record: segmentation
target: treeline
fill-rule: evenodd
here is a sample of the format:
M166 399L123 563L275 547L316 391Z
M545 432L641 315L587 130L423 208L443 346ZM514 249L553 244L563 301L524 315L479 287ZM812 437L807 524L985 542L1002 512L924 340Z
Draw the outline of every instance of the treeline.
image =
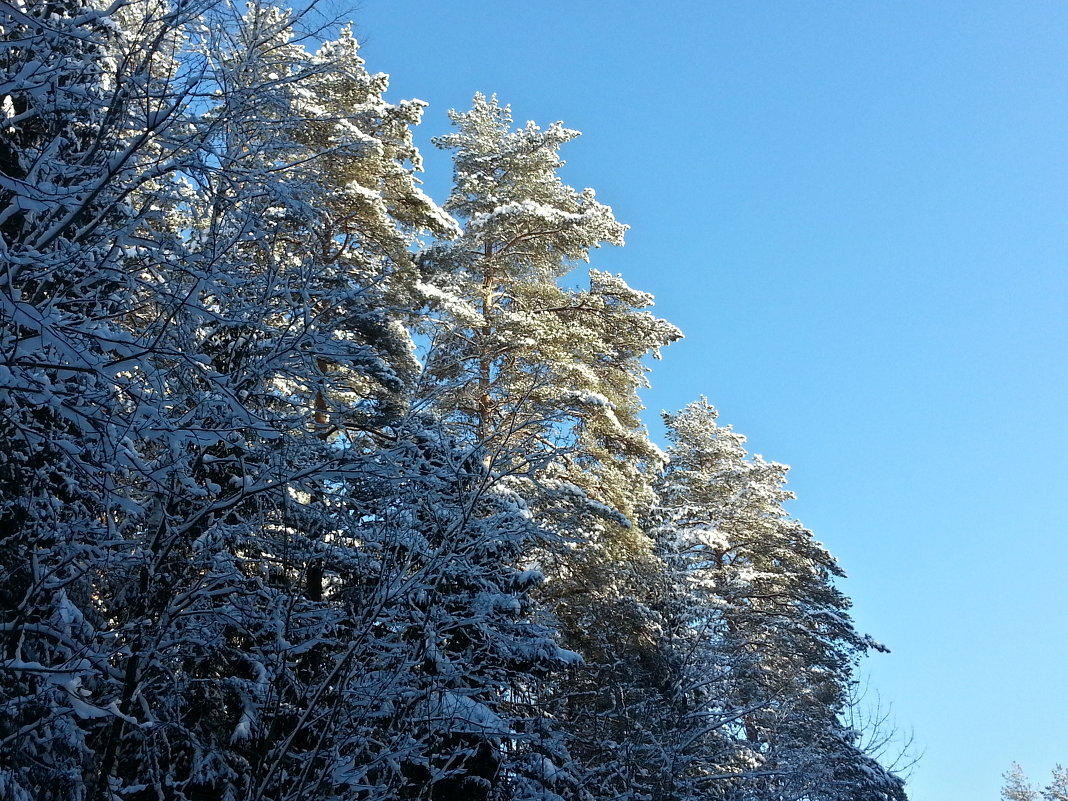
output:
M863 748L861 734L845 723L857 657L878 645L854 629L832 556L784 511L786 467L751 457L703 399L668 417L669 453L651 444L639 418L645 359L681 335L649 311L653 298L596 269L581 290L562 280L601 243L621 244L625 228L590 190L576 191L558 180L559 149L578 134L559 125L514 127L507 108L481 95L437 144L454 152L454 190L442 208L419 191L413 135L423 104L386 102L387 76L366 71L350 31L329 42L299 36L313 17L256 1L239 11L219 0L15 0L0 7L0 800L21 801L462 801L690 801L886 801L905 798L902 781Z

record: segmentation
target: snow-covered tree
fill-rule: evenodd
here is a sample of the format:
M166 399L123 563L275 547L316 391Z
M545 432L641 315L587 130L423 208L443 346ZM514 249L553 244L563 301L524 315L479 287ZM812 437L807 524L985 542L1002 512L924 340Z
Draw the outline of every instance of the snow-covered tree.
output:
M131 481L145 480L135 429L157 415L161 401L144 383L153 342L138 331L140 305L147 300L143 275L173 254L171 239L152 236L162 204L158 187L189 153L176 126L190 100L189 86L171 58L175 36L202 8L191 2L168 10L153 2L98 3L91 0L5 3L0 11L0 105L4 113L0 141L0 330L4 358L0 397L0 545L3 706L0 710L0 781L8 798L79 798L108 789L92 776L106 756L96 745L124 717L133 698L123 696L122 646L115 638L117 611L111 578L134 568L137 546L126 540L123 526L140 507L129 491Z
M651 482L665 462L638 419L646 358L679 336L623 278L592 269L583 288L568 287L573 269L602 243L621 244L625 228L594 195L561 182L559 149L578 134L559 125L513 127L508 109L480 95L438 144L455 151L455 188L443 210L421 193L412 134L423 104L386 101L387 76L368 72L348 29L331 42L298 33L306 16L260 0L239 11L218 0L24 0L0 5L0 647L0 796L20 801L277 800L561 801L565 799L899 799L895 785L838 721L854 657L873 644L853 631L832 558L782 511L784 467L746 458L739 439L696 406L671 419L676 442L658 506ZM430 344L422 365L410 330Z
M470 111L451 114L457 131L436 141L454 152L454 189L445 205L464 225L461 237L434 245L421 255L425 294L433 309L425 394L463 440L477 445L489 470L511 478L541 523L571 544L538 554L550 577L544 596L562 625L563 641L586 657L586 667L572 671L567 687L553 691L559 715L572 718L572 731L581 747L608 734L590 729L594 712L619 702L602 677L619 671L618 655L641 644L651 624L641 598L657 568L648 541L637 524L637 508L651 500L650 477L660 468L661 456L640 423L637 391L646 384L644 358L681 336L676 328L649 313L652 296L632 289L618 276L590 269L588 289L566 287L572 271L603 243L621 245L625 228L589 189L578 191L561 182L559 149L578 134L557 123L542 130L532 122L513 130L510 109L478 94ZM584 703L560 700L582 695Z
M1014 763L1009 771L1003 775L1004 781L1001 792L1001 798L1007 801L1068 801L1068 770L1058 764L1053 770L1050 782L1040 790L1036 789L1031 783L1018 763Z
M356 485L367 484L351 536L361 544L348 553L353 563L336 590L352 609L369 610L374 644L364 673L382 683L372 697L391 712L380 718L366 743L390 743L374 760L376 781L389 791L383 797L451 799L530 798L550 799L569 792L575 782L565 744L553 724L530 699L536 687L577 656L559 648L549 627L537 620L529 592L541 582L540 572L523 566L528 552L544 542L546 533L533 521L521 497L486 469L472 449L451 443L440 422L420 413L400 427L396 444L379 452ZM386 478L389 493L374 485Z
M1019 764L1013 763L1011 769L1004 774L1004 784L1001 791L1001 798L1005 801L1037 801L1038 795L1030 783Z
M1058 763L1053 770L1050 783L1044 787L1042 792L1044 801L1068 801L1068 770Z
M648 476L660 465L660 455L640 423L637 390L646 384L642 359L681 336L675 328L647 311L653 297L629 288L621 278L592 269L588 289L570 289L562 285L573 269L603 243L621 244L625 229L589 189L579 192L561 182L559 148L578 134L556 123L543 130L531 123L512 131L510 110L479 94L469 112L451 114L459 131L436 141L439 146L454 150L455 186L445 207L463 222L462 237L427 248L419 261L428 277L422 288L437 310L431 325L426 394L464 437L480 446L491 469L527 479L531 494L544 509L544 522L616 559L647 557L649 544L633 524L637 505L650 497Z
M342 643L353 632L346 610L323 600L323 551L339 525L335 483L360 471L358 432L400 415L414 363L398 314L389 315L393 276L411 268L408 244L419 226L445 233L451 221L419 192L410 171L419 165L408 131L420 107L382 102L386 79L365 73L349 35L311 55L292 39L294 15L260 4L236 18L223 6L145 2L26 4L4 7L3 265L4 415L3 573L4 696L0 782L14 797L101 798L145 792L177 797L277 797L316 785L332 751L312 733L340 708L335 686L354 662Z
M784 488L787 467L746 455L743 437L716 423L716 411L703 399L666 418L670 443L668 467L657 489L660 497L654 530L665 558L688 587L689 619L685 624L704 650L711 719L724 721L739 745L733 759L740 798L871 799L881 801L905 798L901 781L858 747L859 734L842 724L840 714L846 706L855 660L867 650L883 648L856 631L848 614L849 601L832 583L842 572L828 552L782 506L792 495ZM719 764L708 775L722 772Z
M679 337L677 329L643 310L652 304L652 296L629 289L621 278L591 270L589 290L564 289L561 281L601 243L622 244L624 227L589 189L579 192L563 184L556 172L562 166L558 149L579 134L556 123L543 130L532 123L512 131L510 110L479 94L469 112L451 114L458 131L435 141L441 147L454 150L455 185L445 207L463 221L463 235L425 250L420 261L429 278L423 289L439 308L428 365L434 399L493 458L493 448L501 442L521 443L530 460L548 453L597 500L629 515L643 492L636 465L656 465L658 457L638 419L637 389L645 384L645 368L639 360Z

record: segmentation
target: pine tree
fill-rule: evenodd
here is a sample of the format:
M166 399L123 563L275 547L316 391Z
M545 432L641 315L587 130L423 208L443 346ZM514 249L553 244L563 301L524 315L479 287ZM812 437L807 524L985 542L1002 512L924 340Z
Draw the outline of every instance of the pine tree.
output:
M1032 787L1019 764L1013 763L1012 767L1003 777L1005 781L1000 795L1004 801L1037 801L1037 793Z
M1040 798L1044 801L1065 801L1068 797L1068 771L1059 764L1053 770L1050 783L1040 790L1036 790L1027 777L1018 763L1013 763L1009 771L1003 775L1004 781L1000 796L1006 801L1036 801Z
M458 131L437 140L438 146L454 150L454 188L445 206L464 224L460 238L434 244L419 260L426 277L423 289L436 311L427 368L427 396L462 439L479 447L486 466L516 487L542 525L572 544L538 554L550 577L544 597L561 623L563 641L586 658L586 667L573 669L567 686L551 693L558 715L565 719L588 764L603 758L602 742L615 736L597 723L601 712L619 705L618 688L610 677L619 675L621 653L648 653L648 634L652 623L643 602L647 581L657 570L648 539L637 525L637 509L652 498L648 480L662 462L640 422L637 392L646 382L642 359L681 336L674 327L649 313L652 296L631 289L620 277L590 269L588 289L569 289L564 285L577 264L603 243L621 244L625 229L589 189L579 192L561 182L559 149L578 134L557 123L543 130L531 123L513 131L510 110L479 94L468 112L451 114Z
M648 542L634 525L636 506L649 497L648 476L661 462L640 421L637 390L646 384L642 358L681 336L676 328L647 312L653 297L630 288L618 277L591 270L589 290L566 289L560 282L602 242L621 244L624 228L589 189L579 192L560 182L558 149L578 134L557 123L542 131L533 122L513 132L509 109L478 94L470 111L452 115L459 132L439 139L437 145L455 150L455 187L445 207L464 223L463 235L454 241L436 243L422 255L421 265L429 280L422 287L437 308L427 369L429 398L464 438L479 445L490 468L526 485L528 499L543 512L543 522L569 535L584 527L588 545L612 560L648 558Z
M656 460L636 416L640 408L634 391L646 382L640 359L679 337L677 330L643 310L653 298L630 289L621 279L593 270L589 291L566 290L559 283L602 242L621 244L625 228L588 188L580 193L559 181L559 148L579 134L557 123L543 131L532 123L512 132L510 110L478 94L469 113L451 113L459 132L437 139L438 146L454 150L455 187L444 207L464 221L463 236L428 248L420 262L432 281L423 288L441 309L427 374L443 385L435 389L435 399L491 456L493 446L503 438L522 443L532 458L539 453L558 455L569 449L591 470L620 472L621 479L603 482L610 493L630 476L625 461ZM597 499L629 511L634 500L617 497Z
M708 680L714 688L708 700L713 718L736 721L727 728L739 744L733 760L740 787L760 798L786 796L819 799L904 799L902 782L857 747L858 734L840 723L856 659L867 650L882 647L856 632L848 615L849 601L832 583L842 572L828 552L782 509L791 494L783 488L787 467L745 455L744 438L716 423L716 411L703 400L674 415L665 415L671 445L668 467L659 486L660 504L655 532L667 559L683 572L695 611L686 626L701 633L700 647L717 654L708 660Z
M1068 801L1068 771L1058 763L1055 767L1052 773L1051 782L1042 791L1044 801Z

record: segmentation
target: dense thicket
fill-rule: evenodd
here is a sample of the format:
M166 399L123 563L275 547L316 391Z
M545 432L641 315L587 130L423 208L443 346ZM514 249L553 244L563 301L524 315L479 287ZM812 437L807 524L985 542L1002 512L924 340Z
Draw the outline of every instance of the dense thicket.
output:
M297 35L307 17L258 1L239 13L217 0L20 0L0 6L0 800L29 801L505 799L827 801L904 799L901 781L866 753L843 720L857 657L876 644L854 630L832 557L783 511L785 467L751 458L703 401L668 419L672 447L666 455L650 442L639 417L646 358L681 335L649 311L653 298L596 269L582 288L569 288L575 267L602 244L622 245L625 228L593 194L561 183L559 149L578 134L559 125L513 127L508 108L480 95L437 145L454 151L455 189L441 208L419 191L413 133L423 105L386 102L387 77L366 71L350 31L326 42Z

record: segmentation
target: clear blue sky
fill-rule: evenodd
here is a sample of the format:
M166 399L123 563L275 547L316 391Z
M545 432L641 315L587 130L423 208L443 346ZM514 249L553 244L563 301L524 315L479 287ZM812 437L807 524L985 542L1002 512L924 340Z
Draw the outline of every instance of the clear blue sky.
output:
M794 512L842 562L859 625L894 650L866 661L872 683L926 752L909 785L913 801L997 800L1002 774L1014 759L1042 782L1057 761L1068 763L1068 582L1068 161L1068 3L1058 1L706 2L364 0L353 15L370 69L392 74L391 98L418 97L431 103L418 138L427 156L427 190L442 201L450 173L447 157L430 152L429 137L445 131L449 107L467 108L474 91L496 92L520 120L562 121L585 134L565 150L567 181L592 188L632 227L626 249L599 252L595 264L658 296L658 311L686 331L651 375L650 418L705 394L765 457L793 465Z

